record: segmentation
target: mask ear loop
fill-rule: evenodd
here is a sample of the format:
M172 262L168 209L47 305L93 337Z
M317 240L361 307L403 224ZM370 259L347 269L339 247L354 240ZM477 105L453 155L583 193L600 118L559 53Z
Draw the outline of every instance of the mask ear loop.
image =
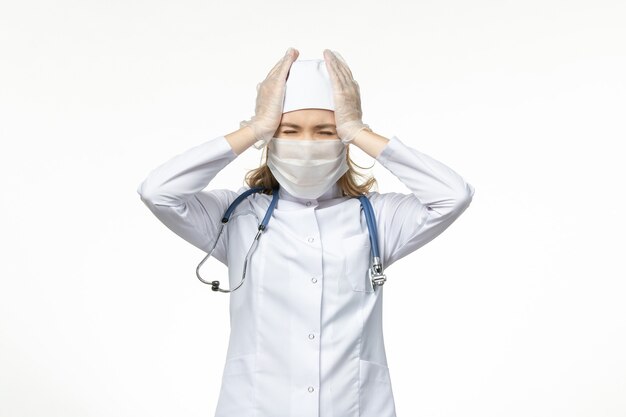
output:
M261 150L261 153L259 162L259 166L261 166L264 164L266 164L268 158L268 154L269 144L268 146L264 146Z

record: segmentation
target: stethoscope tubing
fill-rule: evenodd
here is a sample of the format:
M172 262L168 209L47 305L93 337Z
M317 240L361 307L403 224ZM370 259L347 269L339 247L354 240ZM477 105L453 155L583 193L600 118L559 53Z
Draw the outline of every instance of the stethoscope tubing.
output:
M196 268L196 276L202 282L211 286L213 291L217 291L227 293L237 290L243 283L245 279L250 256L256 248L261 235L266 229L274 209L278 200L279 186L273 187L272 200L264 217L258 226L258 230L246 255L243 268L242 277L238 285L230 289L223 289L219 287L219 280L207 281L202 278L199 271L201 267L213 252L225 227L238 204L252 194L264 190L264 187L256 187L246 190L235 199L227 209L222 218L220 227L211 249ZM358 196L358 197L363 208L368 227L372 256L372 264L369 272L372 285L374 289L378 286L382 286L386 280L379 254L378 240L378 236L375 218L371 204L365 195Z

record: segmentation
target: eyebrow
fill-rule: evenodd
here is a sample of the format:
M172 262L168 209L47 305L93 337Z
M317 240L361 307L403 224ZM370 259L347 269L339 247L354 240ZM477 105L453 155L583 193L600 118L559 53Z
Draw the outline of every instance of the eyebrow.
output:
M327 128L335 128L337 127L333 124L329 124L328 123L324 124L319 124L314 126L314 128L320 129ZM282 123L281 122L280 127L287 127L300 128L302 127L298 125L293 123Z

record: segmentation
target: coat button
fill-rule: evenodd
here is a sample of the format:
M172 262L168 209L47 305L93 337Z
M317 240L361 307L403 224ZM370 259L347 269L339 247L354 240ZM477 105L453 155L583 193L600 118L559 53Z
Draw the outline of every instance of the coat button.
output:
M314 237L309 237L308 240L309 244L310 243L314 242Z
M313 277L314 278L311 278L312 283L316 283L317 282L317 278Z
M309 392L313 392L314 391L314 387L310 386L309 385L308 390Z
M311 205L311 201L307 201L306 204L306 206L310 206Z
M308 335L309 339L314 339L315 335L312 333L311 333Z

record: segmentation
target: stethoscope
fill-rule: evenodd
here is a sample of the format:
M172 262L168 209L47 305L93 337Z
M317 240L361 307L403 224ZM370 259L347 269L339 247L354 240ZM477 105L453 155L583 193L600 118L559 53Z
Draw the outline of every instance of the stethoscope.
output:
M199 264L196 269L196 275L201 282L211 285L213 291L218 291L227 293L235 291L242 285L245 278L248 261L254 249L255 250L261 235L265 230L278 200L278 194L279 185L273 188L273 197L269 207L262 221L258 226L258 231L249 249L245 259L241 281L234 289L223 289L219 288L219 281L206 281L199 275L199 269L212 254L223 231L237 205L246 198L253 193L263 191L265 187L257 187L246 190L233 201L226 211L221 221L221 225L214 243L210 251ZM365 195L358 196L364 211L368 227L371 250L371 266L369 269L369 276L374 289L378 286L382 286L386 280L379 254L377 229L373 210L370 202Z

